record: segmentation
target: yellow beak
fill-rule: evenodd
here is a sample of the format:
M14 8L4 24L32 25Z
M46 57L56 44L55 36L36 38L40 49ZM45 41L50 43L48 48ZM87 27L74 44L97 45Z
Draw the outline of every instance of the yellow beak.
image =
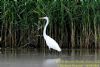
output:
M43 19L43 17L38 18L41 19Z

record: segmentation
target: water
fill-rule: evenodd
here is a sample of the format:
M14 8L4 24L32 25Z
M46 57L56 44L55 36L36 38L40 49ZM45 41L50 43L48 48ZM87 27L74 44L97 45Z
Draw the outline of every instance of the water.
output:
M81 50L77 49L76 51L76 49L70 50L64 50L60 53L55 52L57 51L50 52L52 53L48 52L41 51L26 49L15 49L17 50L13 49L2 49L0 53L0 67L100 67L100 61L99 63L100 57L100 50L89 50L85 49Z

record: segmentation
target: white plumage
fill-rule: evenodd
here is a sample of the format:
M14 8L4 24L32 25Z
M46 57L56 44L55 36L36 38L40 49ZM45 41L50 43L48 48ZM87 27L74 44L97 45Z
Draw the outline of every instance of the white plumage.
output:
M45 19L47 21L43 31L43 36L45 40L47 45L49 48L50 49L51 48L60 52L61 50L61 49L56 41L50 37L46 34L46 29L49 23L49 21L48 17L43 17L39 19Z

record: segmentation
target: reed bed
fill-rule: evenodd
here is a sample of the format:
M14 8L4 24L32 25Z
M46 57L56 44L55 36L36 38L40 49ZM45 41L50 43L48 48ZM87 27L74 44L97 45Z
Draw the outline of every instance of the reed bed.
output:
M47 30L47 34L49 35L57 41L62 49L80 48L81 49L85 48L89 49L90 48L94 49L96 48L100 48L100 0L49 0L28 0L0 0L0 39L1 39L0 43L0 47L3 48L8 48L6 47L15 48L25 47L30 48L47 48L47 46L45 46L45 42L42 35L44 24L45 26L45 21L42 21L38 19L39 17L48 16L50 20L50 23Z

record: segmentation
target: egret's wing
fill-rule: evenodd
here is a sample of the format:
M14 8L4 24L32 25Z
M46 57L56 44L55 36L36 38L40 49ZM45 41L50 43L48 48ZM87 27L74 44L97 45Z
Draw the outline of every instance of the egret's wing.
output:
M48 36L46 36L46 42L49 47L50 48L54 49L58 51L62 51L61 50L58 44L55 40Z

